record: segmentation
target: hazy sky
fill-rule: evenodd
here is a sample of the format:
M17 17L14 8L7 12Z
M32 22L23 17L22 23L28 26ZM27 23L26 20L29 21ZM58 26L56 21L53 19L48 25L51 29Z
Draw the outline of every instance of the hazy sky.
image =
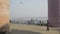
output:
M13 17L18 17L16 18L23 17L47 17L48 15L48 5L46 4L48 4L47 0L10 0L10 16Z

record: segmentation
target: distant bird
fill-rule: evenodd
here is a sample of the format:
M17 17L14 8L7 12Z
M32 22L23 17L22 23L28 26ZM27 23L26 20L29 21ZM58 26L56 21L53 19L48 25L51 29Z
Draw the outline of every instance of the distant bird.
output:
M23 4L23 2L20 2L20 4Z

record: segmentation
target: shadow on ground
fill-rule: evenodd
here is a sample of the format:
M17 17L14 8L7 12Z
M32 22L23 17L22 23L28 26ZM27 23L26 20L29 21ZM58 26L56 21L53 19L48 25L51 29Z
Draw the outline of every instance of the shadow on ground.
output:
M20 30L14 29L9 33L7 34L42 34L40 33L27 30Z

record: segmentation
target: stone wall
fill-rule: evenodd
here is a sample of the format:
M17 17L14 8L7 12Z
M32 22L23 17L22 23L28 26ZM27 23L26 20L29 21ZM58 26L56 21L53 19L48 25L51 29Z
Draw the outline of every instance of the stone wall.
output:
M49 26L57 26L55 27L60 26L60 0L48 0L48 16Z

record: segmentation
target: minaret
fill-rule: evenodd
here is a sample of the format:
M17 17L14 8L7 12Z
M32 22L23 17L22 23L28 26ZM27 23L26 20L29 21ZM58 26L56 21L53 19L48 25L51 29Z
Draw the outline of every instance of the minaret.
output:
M4 25L8 23L9 23L9 15L10 17L9 13L10 9L9 11L10 4L9 6L9 0L0 0L0 25Z

